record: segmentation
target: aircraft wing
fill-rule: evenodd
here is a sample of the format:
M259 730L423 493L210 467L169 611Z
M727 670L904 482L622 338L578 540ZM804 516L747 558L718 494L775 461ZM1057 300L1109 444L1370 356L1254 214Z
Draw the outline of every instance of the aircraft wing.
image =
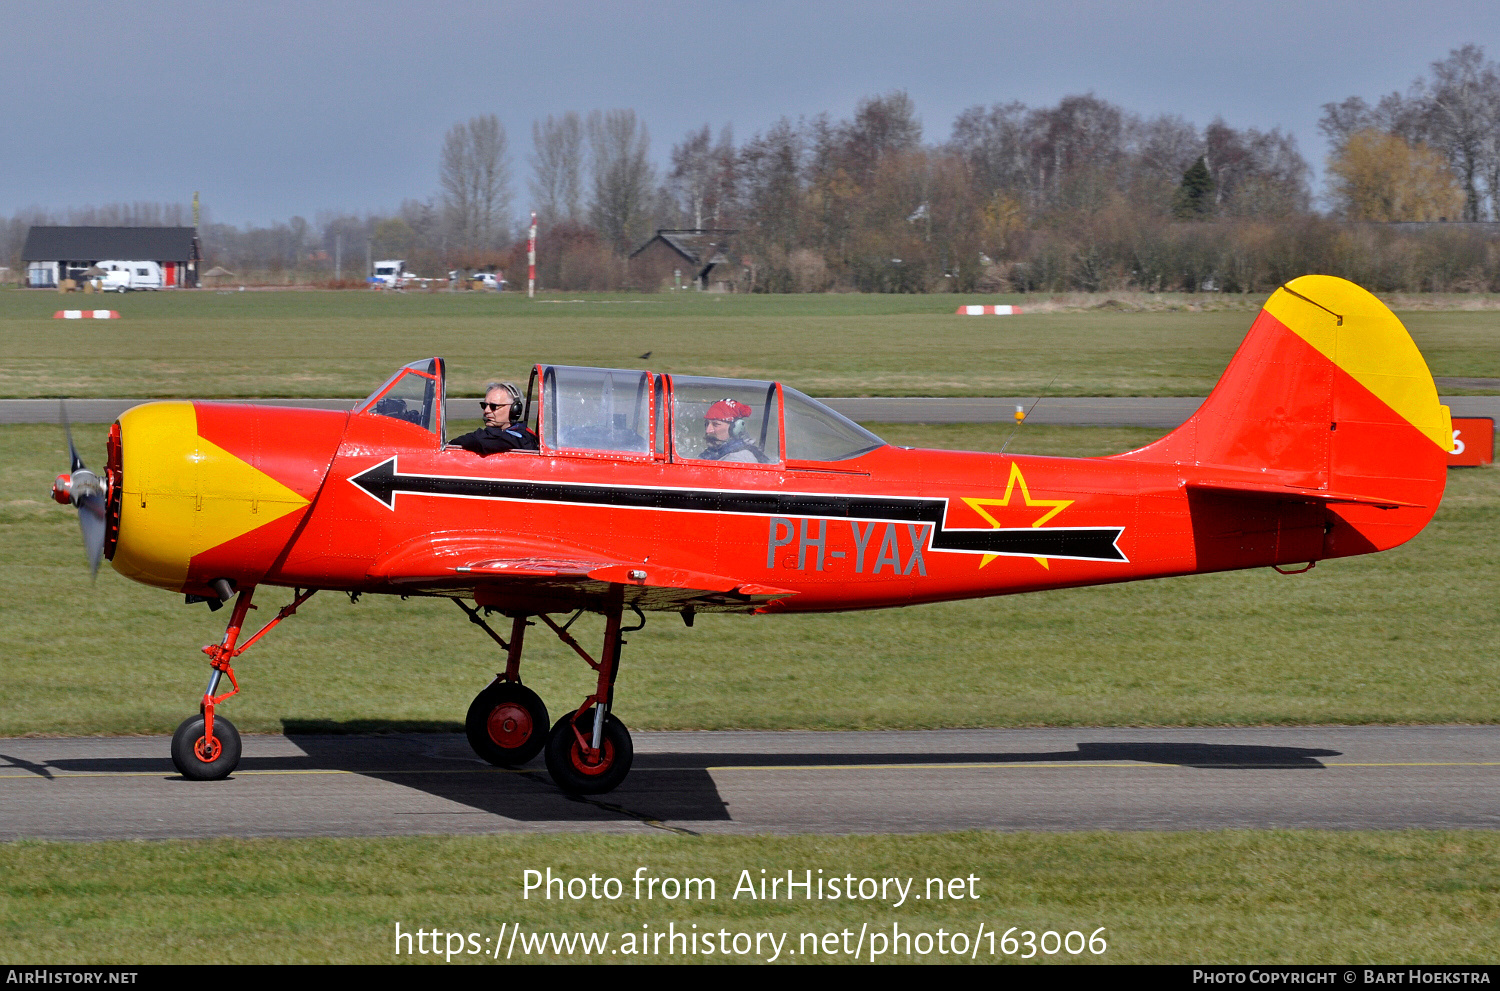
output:
M468 595L499 601L508 598L583 602L603 595L611 584L625 585L625 601L642 609L751 612L771 601L795 594L785 589L692 570L621 560L552 541L503 539L489 532L449 531L424 535L393 549L373 564L368 576L422 593Z

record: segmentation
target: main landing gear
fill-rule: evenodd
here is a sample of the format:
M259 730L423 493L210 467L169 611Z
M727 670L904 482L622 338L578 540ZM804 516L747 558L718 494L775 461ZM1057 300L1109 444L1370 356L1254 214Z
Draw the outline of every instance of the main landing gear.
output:
M255 589L252 585L239 592L224 638L220 643L205 646L202 651L210 657L211 670L208 686L201 701L199 714L183 721L175 732L171 747L173 763L184 777L195 780L218 780L229 776L239 764L241 745L238 731L229 720L216 714L216 707L240 691L231 662L283 620L292 614L315 593L316 589L294 590L295 599L241 646L237 642L248 611L254 607L251 602ZM215 695L225 675L231 682L231 692Z
M495 765L511 767L526 763L544 750L547 769L560 788L573 794L601 794L614 789L626 778L633 759L633 745L627 727L610 711L624 633L641 626L621 630L624 586L612 583L604 603L606 627L600 660L594 660L567 631L572 621L559 625L544 613L536 616L598 673L596 689L577 710L566 713L548 730L548 711L540 698L520 682L519 667L528 614L512 613L512 635L508 644L480 617L480 610L455 599L460 608L507 652L507 668L473 700L465 724L468 740L478 756Z

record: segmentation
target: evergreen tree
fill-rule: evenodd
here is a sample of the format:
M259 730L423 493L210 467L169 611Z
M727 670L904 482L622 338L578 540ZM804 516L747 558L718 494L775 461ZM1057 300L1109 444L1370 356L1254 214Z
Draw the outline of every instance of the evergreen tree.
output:
M1215 184L1207 166L1205 156L1200 156L1185 172L1177 192L1173 209L1174 218L1185 220L1205 219L1212 214L1214 207L1214 194Z

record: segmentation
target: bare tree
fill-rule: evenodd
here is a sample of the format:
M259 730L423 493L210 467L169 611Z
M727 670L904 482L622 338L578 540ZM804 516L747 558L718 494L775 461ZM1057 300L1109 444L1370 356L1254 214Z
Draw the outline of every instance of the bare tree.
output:
M496 247L509 236L511 195L506 133L494 114L475 116L465 123L456 124L447 132L441 152L440 171L441 196L452 247L462 250L484 250Z
M1273 217L1305 212L1311 203L1308 185L1309 167L1298 151L1294 137L1277 129L1264 133L1252 128L1239 132L1217 117L1205 130L1206 162L1214 182L1215 203L1220 213L1233 216Z
M1421 143L1427 136L1428 127L1419 100L1405 98L1398 91L1383 96L1373 108L1360 97L1352 96L1339 103L1327 103L1322 106L1323 113L1318 125L1319 129L1330 141L1332 155L1339 155L1350 137L1359 132L1371 129L1399 136L1409 144Z
M798 241L799 220L803 213L801 177L805 153L805 141L802 132L784 117L764 133L756 135L740 150L739 167L742 194L749 226L747 240L762 251L774 248L789 253Z
M1145 121L1132 122L1130 129L1132 148L1138 170L1147 176L1172 182L1179 180L1183 174L1203 154L1203 142L1197 128L1183 118L1173 115L1161 115Z
M1490 203L1491 220L1500 221L1500 74L1490 71L1487 81L1487 98L1485 102L1485 136L1481 149L1481 157Z
M583 125L578 113L569 111L558 119L549 114L545 121L533 121L532 132L535 151L531 159L533 174L528 186L543 223L551 224L563 219L577 221L581 210L583 166Z
M974 106L963 111L954 122L949 147L966 161L973 182L986 197L1002 190L1018 193L1027 187L1029 138L1026 126L1027 107L1018 101L1006 104L995 104L987 109L982 106Z
M1478 221L1483 214L1479 179L1487 170L1486 151L1493 138L1491 105L1500 97L1500 76L1493 63L1486 63L1482 47L1470 44L1451 51L1447 59L1432 63L1432 79L1417 85L1433 133L1434 143L1446 152L1451 166L1459 176L1465 195L1464 220Z
M672 151L672 169L667 178L667 189L686 222L697 228L722 226L733 209L737 191L737 156L731 129L727 124L721 131L717 142L713 142L708 124L699 130L691 131Z
M619 109L602 113L595 111L588 116L587 131L592 161L593 194L589 207L590 220L617 252L623 254L647 235L655 190L655 170L649 160L649 134L633 110Z
M182 203L169 203L137 201L132 203L117 202L96 206L91 205L69 208L67 212L67 224L71 226L131 226L142 227L185 226L190 223L190 211Z
M914 103L905 91L894 91L884 96L863 99L856 106L854 117L846 129L847 140L856 157L872 163L887 154L913 150L920 146L922 134L921 122L916 116Z
M671 155L672 169L668 177L669 188L677 195L694 228L703 228L704 207L709 195L714 169L713 145L709 126L705 124L701 129L689 132L683 141L673 147Z
M1065 97L1053 108L1034 112L1031 124L1033 131L1032 166L1043 201L1048 206L1073 206L1093 210L1102 205L1103 195L1125 155L1124 143L1126 116L1120 108L1089 93Z

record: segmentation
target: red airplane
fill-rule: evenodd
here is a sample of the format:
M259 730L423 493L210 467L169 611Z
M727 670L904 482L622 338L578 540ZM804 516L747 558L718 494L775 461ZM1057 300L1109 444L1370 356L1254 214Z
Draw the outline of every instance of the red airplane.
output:
M1305 571L1320 560L1387 550L1414 537L1434 514L1444 491L1451 425L1424 360L1399 320L1370 293L1338 278L1307 275L1273 293L1207 401L1186 424L1150 446L1111 457L1074 459L897 448L798 391L777 383L681 376L615 369L537 365L514 415L537 432L540 448L483 456L446 444L445 363L438 357L408 364L349 413L207 402L153 402L126 411L111 429L103 478L90 474L75 453L53 496L77 506L92 566L104 555L122 575L216 607L236 598L223 641L206 647L212 673L198 713L181 724L171 745L175 764L189 779L225 778L240 759L239 735L217 708L240 689L231 662L318 590L450 597L506 651L505 668L469 707L466 733L478 755L500 766L522 765L542 751L555 782L570 793L605 793L624 780L633 758L630 734L613 710L626 612L676 611L690 627L697 612L774 613L876 608L1264 566ZM545 703L521 682L522 643L534 617L597 671L596 690L551 726ZM259 633L240 641L254 592L266 584L293 589L293 599ZM576 642L561 615L602 612L607 625L597 657ZM493 612L511 620L508 640L485 621Z

